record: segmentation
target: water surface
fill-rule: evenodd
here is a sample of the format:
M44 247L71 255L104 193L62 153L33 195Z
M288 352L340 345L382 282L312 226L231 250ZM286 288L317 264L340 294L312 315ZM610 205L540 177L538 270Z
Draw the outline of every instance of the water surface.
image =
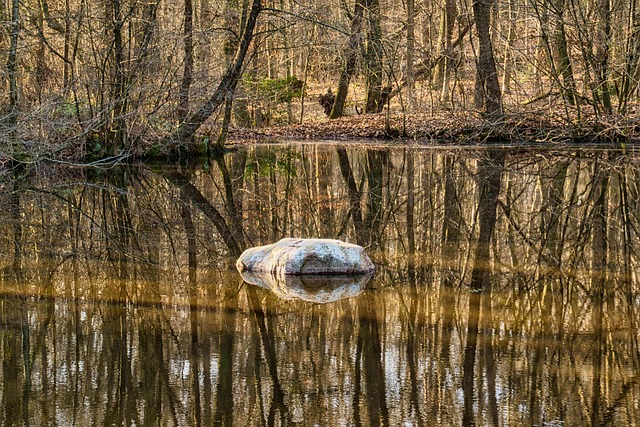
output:
M41 165L36 172L5 174L0 186L0 401L0 425L231 426L296 425L304 426L563 425L640 425L639 304L640 157L636 154L602 150L583 151L443 150L324 144L242 147L219 159L187 166L130 165L101 170ZM337 238L366 246L378 270L368 282L326 283L319 281L289 284L299 291L284 296L264 287L246 284L233 266L240 250L291 236ZM339 297L314 302L313 295L331 291Z

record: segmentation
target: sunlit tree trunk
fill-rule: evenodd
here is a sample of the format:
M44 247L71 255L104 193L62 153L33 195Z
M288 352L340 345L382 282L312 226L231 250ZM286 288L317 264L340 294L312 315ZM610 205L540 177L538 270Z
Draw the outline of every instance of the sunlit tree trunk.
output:
M382 59L383 55L382 34L380 19L380 7L379 0L364 0L368 19L367 42L365 54L366 76L366 89L365 112L370 113L377 113L383 110L384 104L382 97L382 88L383 74Z
M567 39L564 14L565 8L565 0L556 0L552 8L556 13L553 31L553 41L556 64L556 68L562 83L562 92L565 99L569 104L574 105L577 103L575 82L573 74L573 69L569 52L569 46Z
M506 39L504 44L503 59L503 70L501 86L501 92L504 94L510 91L511 76L513 59L512 54L513 45L515 40L516 24L516 20L517 14L516 9L515 0L508 0L507 21L505 25L507 28L506 33L507 31Z
M474 0L473 5L474 20L478 37L478 41L479 49L477 63L477 81L476 88L480 92L478 98L484 105L476 105L477 108L483 108L489 117L494 118L502 114L503 110L502 100L490 34L491 0Z
M193 39L193 8L191 0L184 0L183 26L184 38L184 64L183 75L180 88L179 96L178 117L180 121L184 121L188 115L189 109L189 105L190 89L192 81L194 62Z
M341 71L339 79L338 87L333 107L330 116L331 119L342 117L344 113L344 108L348 92L350 80L355 74L359 50L362 44L362 24L365 7L362 0L355 0L354 7L354 11L351 23L351 32L348 44L345 51L345 64Z
M407 0L406 5L407 16L406 35L407 40L406 53L406 71L407 91L410 107L415 108L416 99L415 88L415 75L414 71L415 51L415 18L416 14L415 5L415 0Z
M440 22L440 26L438 38L438 50L443 56L436 66L434 84L436 88L441 88L442 99L445 100L449 97L449 80L452 60L451 55L452 40L455 21L458 13L456 4L456 0L443 0L442 13Z

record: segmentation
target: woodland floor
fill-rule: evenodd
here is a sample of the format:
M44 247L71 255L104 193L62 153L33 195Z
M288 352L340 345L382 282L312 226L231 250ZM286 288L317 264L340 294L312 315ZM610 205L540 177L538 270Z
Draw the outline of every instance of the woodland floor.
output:
M272 126L256 129L238 128L230 129L229 142L233 144L314 140L336 140L343 141L365 139L377 139L415 142L421 145L474 145L489 142L507 144L555 144L559 143L582 144L640 144L640 117L635 113L622 117L610 117L605 120L589 116L567 118L566 114L545 112L538 113L516 113L506 114L498 121L489 121L476 112L455 113L369 114L348 116L330 121L324 117L306 120L303 124Z

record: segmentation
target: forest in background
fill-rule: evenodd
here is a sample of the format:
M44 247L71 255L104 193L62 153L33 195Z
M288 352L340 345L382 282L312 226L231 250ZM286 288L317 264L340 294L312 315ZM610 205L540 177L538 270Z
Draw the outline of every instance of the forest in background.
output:
M343 116L382 117L388 131L393 117L427 121L432 117L455 117L473 112L486 129L533 129L538 140L550 140L547 124L568 129L558 135L578 139L585 134L610 142L625 142L637 134L636 106L638 91L640 48L640 8L636 0L323 0L302 2L293 0L186 0L175 2L156 0L2 0L0 8L0 160L27 161L44 158L115 158L213 151L222 148L229 128L252 129L330 120ZM407 134L404 128L386 135ZM444 123L461 126L455 119ZM326 105L317 102L322 95Z

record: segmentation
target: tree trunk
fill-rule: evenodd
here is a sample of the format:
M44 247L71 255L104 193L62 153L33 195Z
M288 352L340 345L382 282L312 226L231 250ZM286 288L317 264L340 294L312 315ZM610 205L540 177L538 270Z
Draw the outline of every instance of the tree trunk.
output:
M382 82L383 78L382 61L383 52L382 41L382 32L380 22L380 7L379 0L365 0L365 7L368 12L367 46L365 55L366 73L366 92L365 113L377 113L381 111L384 106L385 99L382 96Z
M503 76L501 86L501 90L503 94L508 92L510 89L512 62L513 64L511 52L515 38L516 22L515 0L508 0L508 17L506 25L507 27L507 35L504 47L503 62Z
M11 24L10 25L10 48L7 63L7 70L9 78L9 114L7 120L7 124L11 126L15 125L17 116L18 93L17 78L17 51L19 35L19 0L12 0Z
M435 73L435 86L440 87L443 100L449 98L449 78L452 60L451 59L452 41L454 25L457 14L456 0L444 0L443 5L443 10L440 25L438 47L439 52L442 56L442 60L438 61Z
M575 105L577 101L576 96L576 87L571 63L569 54L569 50L566 35L564 19L565 0L556 0L552 10L556 11L556 16L553 33L553 42L555 53L556 65L556 69L559 73L559 77L562 83L562 92L565 99L570 105Z
M625 70L622 79L618 107L619 113L626 114L628 102L631 95L637 88L640 75L639 61L640 59L640 20L639 13L637 9L637 0L631 0L629 7L629 15L626 39L626 53Z
M364 8L363 0L355 0L354 13L351 25L351 32L348 44L346 50L346 60L345 65L341 72L337 91L333 107L329 118L334 119L342 116L344 112L344 107L351 77L355 74L358 55L358 52L362 43L362 24Z
M235 35L236 27L238 32L242 32L242 25L238 23L237 8L237 2L233 0L226 0L225 5L226 11L225 15L226 27L234 30L230 31L225 41L224 51L225 55L226 67L233 63L233 54L238 50L238 44ZM224 108L223 121L215 143L211 151L218 154L223 153L233 113L233 105L235 90L234 93L229 93L224 103ZM248 2L243 3L243 14L241 23L246 21L246 17L248 6Z
M189 108L190 87L192 82L192 77L194 64L193 41L193 8L191 0L184 0L184 50L185 58L183 74L179 95L178 117L181 122L185 120L188 114Z
M126 132L126 126L124 115L127 108L127 101L125 96L126 88L126 80L124 47L122 31L124 24L124 16L121 10L121 4L120 0L112 0L111 5L111 16L113 35L113 49L115 68L115 72L112 82L113 89L111 94L113 105L105 122L106 130L105 146L101 152L101 156L115 156L125 146L127 137Z
M237 50L234 62L229 67L223 76L216 90L199 110L185 120L175 131L165 138L164 142L175 141L185 141L192 137L197 130L228 97L233 95L238 82L242 74L244 62L251 42L253 39L256 22L259 14L262 8L261 4L261 0L253 0L251 8L238 50Z
M406 74L407 90L410 107L413 109L416 103L415 86L414 59L415 61L415 17L416 13L415 8L415 0L407 0L406 10L407 8L407 25L406 29L407 33L406 38L407 38L406 55Z
M605 114L612 114L612 107L609 89L609 75L610 45L612 33L611 22L612 14L611 9L610 0L598 0L597 5L597 13L599 17L597 28L595 60L595 78L593 91L596 107L600 107Z
M482 101L484 110L489 117L495 118L501 115L503 111L502 99L497 74L492 44L490 34L490 24L491 0L474 0L473 5L474 19L478 36L479 48L479 56L477 66L477 87L479 98Z

